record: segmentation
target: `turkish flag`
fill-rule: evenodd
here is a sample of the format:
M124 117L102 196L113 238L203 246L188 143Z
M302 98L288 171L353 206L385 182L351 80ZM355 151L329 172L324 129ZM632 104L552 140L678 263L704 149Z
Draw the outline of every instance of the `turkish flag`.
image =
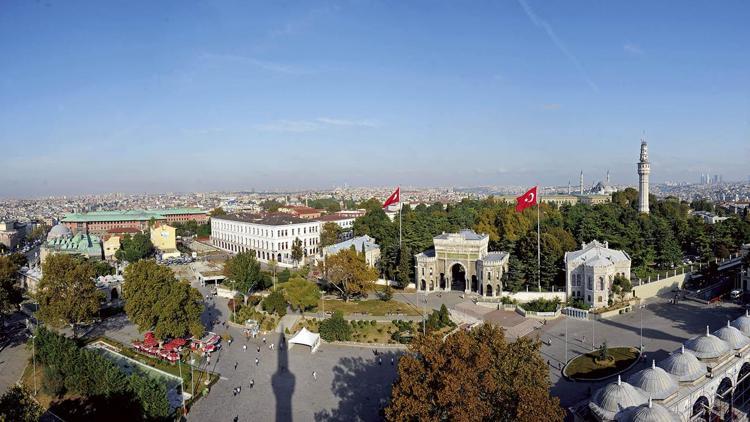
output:
M396 187L398 188L388 197L388 199L384 202L382 207L385 208L394 203L399 203L400 201L400 187Z
M521 212L525 209L532 206L537 204L537 186L535 186L522 195L516 198L517 202L516 208L515 208L517 212Z

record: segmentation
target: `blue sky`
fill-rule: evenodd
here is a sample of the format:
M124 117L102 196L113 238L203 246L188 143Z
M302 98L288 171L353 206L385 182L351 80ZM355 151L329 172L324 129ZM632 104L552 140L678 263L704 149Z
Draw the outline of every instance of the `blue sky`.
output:
M725 179L745 180L750 174L750 3L743 1L702 2L604 1L451 1L249 2L245 1L101 2L3 1L0 14L0 197L119 191L129 192L320 188L342 185L482 185L575 183L582 168L592 183L611 168L613 183L635 183L639 141L644 131L651 151L652 181L696 180L700 172L722 173Z

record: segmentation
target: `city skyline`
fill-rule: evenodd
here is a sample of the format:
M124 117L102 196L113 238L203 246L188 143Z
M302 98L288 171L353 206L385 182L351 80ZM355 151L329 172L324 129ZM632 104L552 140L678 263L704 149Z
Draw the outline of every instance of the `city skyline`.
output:
M742 2L726 2L720 9L703 2L684 7L644 2L602 5L594 2L561 4L523 1L465 6L449 4L303 3L291 8L268 4L195 4L187 8L178 3L124 7L86 3L74 8L58 3L10 3L0 11L0 108L0 145L4 145L0 198L112 192L159 192L328 189L337 186L409 186L564 185L584 170L587 185L603 179L610 169L612 184L637 186L637 148L643 135L649 143L653 185L673 180L695 182L702 173L721 174L726 181L746 181L750 144L747 118L750 57L741 43L750 36L750 29L741 24L750 7Z

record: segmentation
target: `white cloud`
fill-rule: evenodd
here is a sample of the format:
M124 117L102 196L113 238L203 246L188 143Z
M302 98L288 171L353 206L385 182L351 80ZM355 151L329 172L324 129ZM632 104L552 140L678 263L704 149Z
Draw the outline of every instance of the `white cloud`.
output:
M201 60L220 62L248 65L270 72L288 75L303 75L312 73L314 72L309 69L271 61L256 59L256 58L232 54L221 54L205 53L200 56Z
M628 42L623 45L623 47L624 51L630 54L635 55L643 55L644 51L638 45Z
M326 117L321 117L310 120L278 120L263 124L255 125L255 128L262 131L302 133L330 129L336 127L361 128L371 128L379 126L377 122L369 119L359 120L354 120Z

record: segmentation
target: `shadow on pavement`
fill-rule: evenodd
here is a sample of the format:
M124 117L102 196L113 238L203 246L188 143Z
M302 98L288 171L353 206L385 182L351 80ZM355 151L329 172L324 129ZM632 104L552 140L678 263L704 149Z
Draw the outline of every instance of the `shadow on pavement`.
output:
M283 340L283 334L279 334L276 344L280 346L277 348L277 369L271 378L272 388L275 396L276 406L276 422L292 422L292 398L295 388L296 378L294 374L289 371L288 345ZM283 343L285 347L280 347Z
M315 412L315 421L379 421L383 419L383 410L387 404L390 396L392 385L396 378L397 365L401 353L388 351L379 353L371 359L367 359L359 357L352 358L348 357L340 359L339 364L333 369L334 375L331 387L333 392L340 400L337 408Z

